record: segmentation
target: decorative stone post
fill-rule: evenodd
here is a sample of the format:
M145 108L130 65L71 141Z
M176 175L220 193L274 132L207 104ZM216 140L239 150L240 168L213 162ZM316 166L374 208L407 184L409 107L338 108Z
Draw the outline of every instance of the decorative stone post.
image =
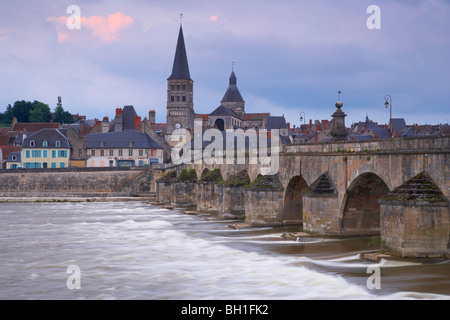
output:
M346 115L341 109L343 105L342 101L338 100L335 105L337 109L332 115L333 119L333 127L331 132L332 138L332 140L335 141L346 140L346 138L348 134L345 124L345 119ZM339 90L339 94L341 93Z

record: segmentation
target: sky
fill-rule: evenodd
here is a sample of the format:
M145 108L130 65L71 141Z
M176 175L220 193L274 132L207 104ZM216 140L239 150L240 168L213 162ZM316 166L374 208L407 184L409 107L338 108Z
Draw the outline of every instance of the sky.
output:
M246 112L269 112L274 116L284 116L291 125L300 125L300 115L306 122L331 118L340 91L347 124L369 119L383 124L388 122L390 109L385 107L385 95L391 95L392 118L404 118L407 124L435 124L448 122L450 115L450 0L276 0L241 0L237 1L179 0L57 0L2 0L0 4L0 113L17 100L40 101L48 104L52 110L56 107L57 97L61 96L64 109L93 119L114 118L116 108L132 104L141 118L148 117L148 110L156 110L156 122L166 122L167 80L171 73L181 15L191 77L194 81L194 109L196 113L210 113L218 107L227 88L233 61L238 87L245 101ZM66 20L74 21L71 4L80 9L80 29L69 27ZM379 11L368 10L371 5L378 5Z

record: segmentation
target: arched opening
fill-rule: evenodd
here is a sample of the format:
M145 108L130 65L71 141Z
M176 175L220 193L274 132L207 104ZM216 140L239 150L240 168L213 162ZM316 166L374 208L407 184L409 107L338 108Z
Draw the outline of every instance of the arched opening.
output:
M207 168L205 168L202 173L201 176L200 180L202 180L208 175L209 171Z
M302 190L308 187L307 183L302 177L298 176L294 176L290 181L286 189L284 200L283 220L283 224L298 224L302 223L303 217Z
M225 125L224 120L219 118L219 120L218 118L215 122L215 124L219 131L224 131L225 129Z
M380 231L380 208L379 199L385 196L390 190L382 179L374 173L364 173L356 178L351 184L347 192L342 222L342 228L351 233L364 235L365 234L378 234Z

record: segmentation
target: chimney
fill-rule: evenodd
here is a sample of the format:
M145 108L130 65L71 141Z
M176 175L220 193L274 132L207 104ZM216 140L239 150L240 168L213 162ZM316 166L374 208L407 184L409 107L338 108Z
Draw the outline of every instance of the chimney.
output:
M116 108L116 116L121 115L122 115L122 108Z
M290 122L287 122L287 127L289 131L290 129Z
M150 110L149 113L149 122L151 126L152 130L153 129L155 128L156 118L156 114L155 110Z
M312 119L310 119L309 122L309 128L313 127L312 126Z
M318 131L316 131L315 134L315 141L317 144L318 140Z
M141 117L139 116L135 116L134 121L134 129L135 131L141 122Z

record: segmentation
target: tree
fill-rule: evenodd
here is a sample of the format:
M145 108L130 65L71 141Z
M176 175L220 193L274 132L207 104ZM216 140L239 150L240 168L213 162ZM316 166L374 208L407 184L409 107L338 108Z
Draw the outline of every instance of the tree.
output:
M29 122L29 114L32 108L32 104L30 101L20 100L22 101L17 101L15 102L13 107L12 108L12 115L17 118L18 123L19 122Z
M51 112L50 107L46 104L35 100L32 104L32 109L29 114L29 121L32 122L50 122L52 118L51 116Z
M75 120L70 112L64 110L62 106L60 105L59 105L55 108L54 115L55 115L53 120L54 122L67 123L74 123L75 121Z

